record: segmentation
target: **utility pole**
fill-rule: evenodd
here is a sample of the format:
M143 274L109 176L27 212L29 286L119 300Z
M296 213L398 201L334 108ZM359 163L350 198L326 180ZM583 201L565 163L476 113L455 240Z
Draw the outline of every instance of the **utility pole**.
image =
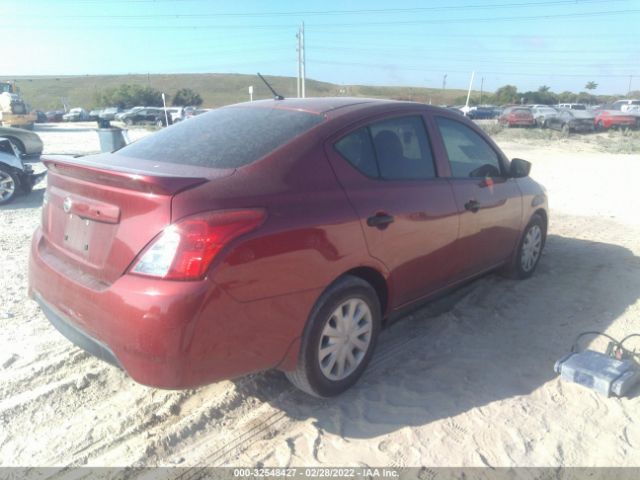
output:
M301 39L300 30L296 33L297 45L297 97L300 98L301 94L301 57L302 53L301 46Z
M306 81L305 62L305 50L304 27L304 22L302 22L301 27L300 33L301 41L300 39L301 47L301 94L302 98L306 98L306 92L305 85Z
M629 77L629 83L627 97L629 97L631 92L631 88L633 76L631 74Z
M484 77L481 77L480 97L480 103L479 101L480 106L482 104L483 90Z

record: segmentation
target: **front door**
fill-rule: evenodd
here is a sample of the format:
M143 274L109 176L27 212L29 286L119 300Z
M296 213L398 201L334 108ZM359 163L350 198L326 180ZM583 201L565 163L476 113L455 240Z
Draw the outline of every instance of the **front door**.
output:
M460 215L460 229L458 241L458 257L460 261L460 274L464 276L494 267L507 259L514 250L521 230L522 214L522 196L515 179L508 178L506 160L478 133L460 121L444 116L435 116L434 121L443 145L443 153L448 160L451 172L450 181L454 191L458 211Z

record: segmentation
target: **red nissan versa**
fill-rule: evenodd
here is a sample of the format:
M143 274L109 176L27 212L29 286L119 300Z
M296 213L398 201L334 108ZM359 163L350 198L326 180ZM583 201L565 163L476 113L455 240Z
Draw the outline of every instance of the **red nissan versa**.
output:
M478 275L501 267L520 279L532 275L544 246L548 220L546 191L528 176L530 164L520 159L509 160L473 122L447 110L414 103L348 98L266 100L221 108L160 131L111 154L44 160L49 172L41 225L34 234L30 262L30 292L52 324L77 345L122 368L139 383L164 388L188 388L265 369L281 369L296 386L315 396L337 395L356 382L372 356L377 337L385 320Z

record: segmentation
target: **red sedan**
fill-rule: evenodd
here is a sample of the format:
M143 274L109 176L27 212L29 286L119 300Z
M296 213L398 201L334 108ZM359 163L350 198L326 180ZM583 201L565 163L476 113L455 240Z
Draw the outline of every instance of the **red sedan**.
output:
M522 126L527 127L535 126L536 122L531 109L527 107L507 107L498 118L498 123L506 127Z
M522 279L533 274L544 246L548 221L546 191L528 176L530 163L517 159L510 161L474 123L448 110L411 103L349 98L263 100L217 109L151 135L116 152L87 157L45 160L49 173L41 224L33 236L28 289L52 324L77 345L122 368L140 383L165 388L187 388L266 369L281 369L300 389L317 396L337 395L356 382L372 356L378 334L389 318L472 278L498 268Z
M636 126L636 117L619 112L615 110L601 110L595 113L594 121L596 128L601 131L610 129L611 128L632 128Z

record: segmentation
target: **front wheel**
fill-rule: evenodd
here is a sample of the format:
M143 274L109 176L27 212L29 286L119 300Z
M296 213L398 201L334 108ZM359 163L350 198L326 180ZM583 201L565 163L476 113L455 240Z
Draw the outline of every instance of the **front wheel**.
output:
M301 350L296 370L284 373L295 386L311 395L319 397L328 397L340 394L356 383L368 364L373 353L381 323L381 308L376 292L370 284L360 278L348 275L338 280L323 293L311 312L302 340Z
M0 166L0 205L5 204L10 202L14 199L19 188L20 184L18 177L12 172Z
M511 263L504 273L511 278L522 279L526 279L533 275L541 256L546 240L546 228L545 223L540 215L534 214L524 231L516 254Z
M598 121L596 125L596 130L599 131L604 131L606 130L604 125L602 121Z

